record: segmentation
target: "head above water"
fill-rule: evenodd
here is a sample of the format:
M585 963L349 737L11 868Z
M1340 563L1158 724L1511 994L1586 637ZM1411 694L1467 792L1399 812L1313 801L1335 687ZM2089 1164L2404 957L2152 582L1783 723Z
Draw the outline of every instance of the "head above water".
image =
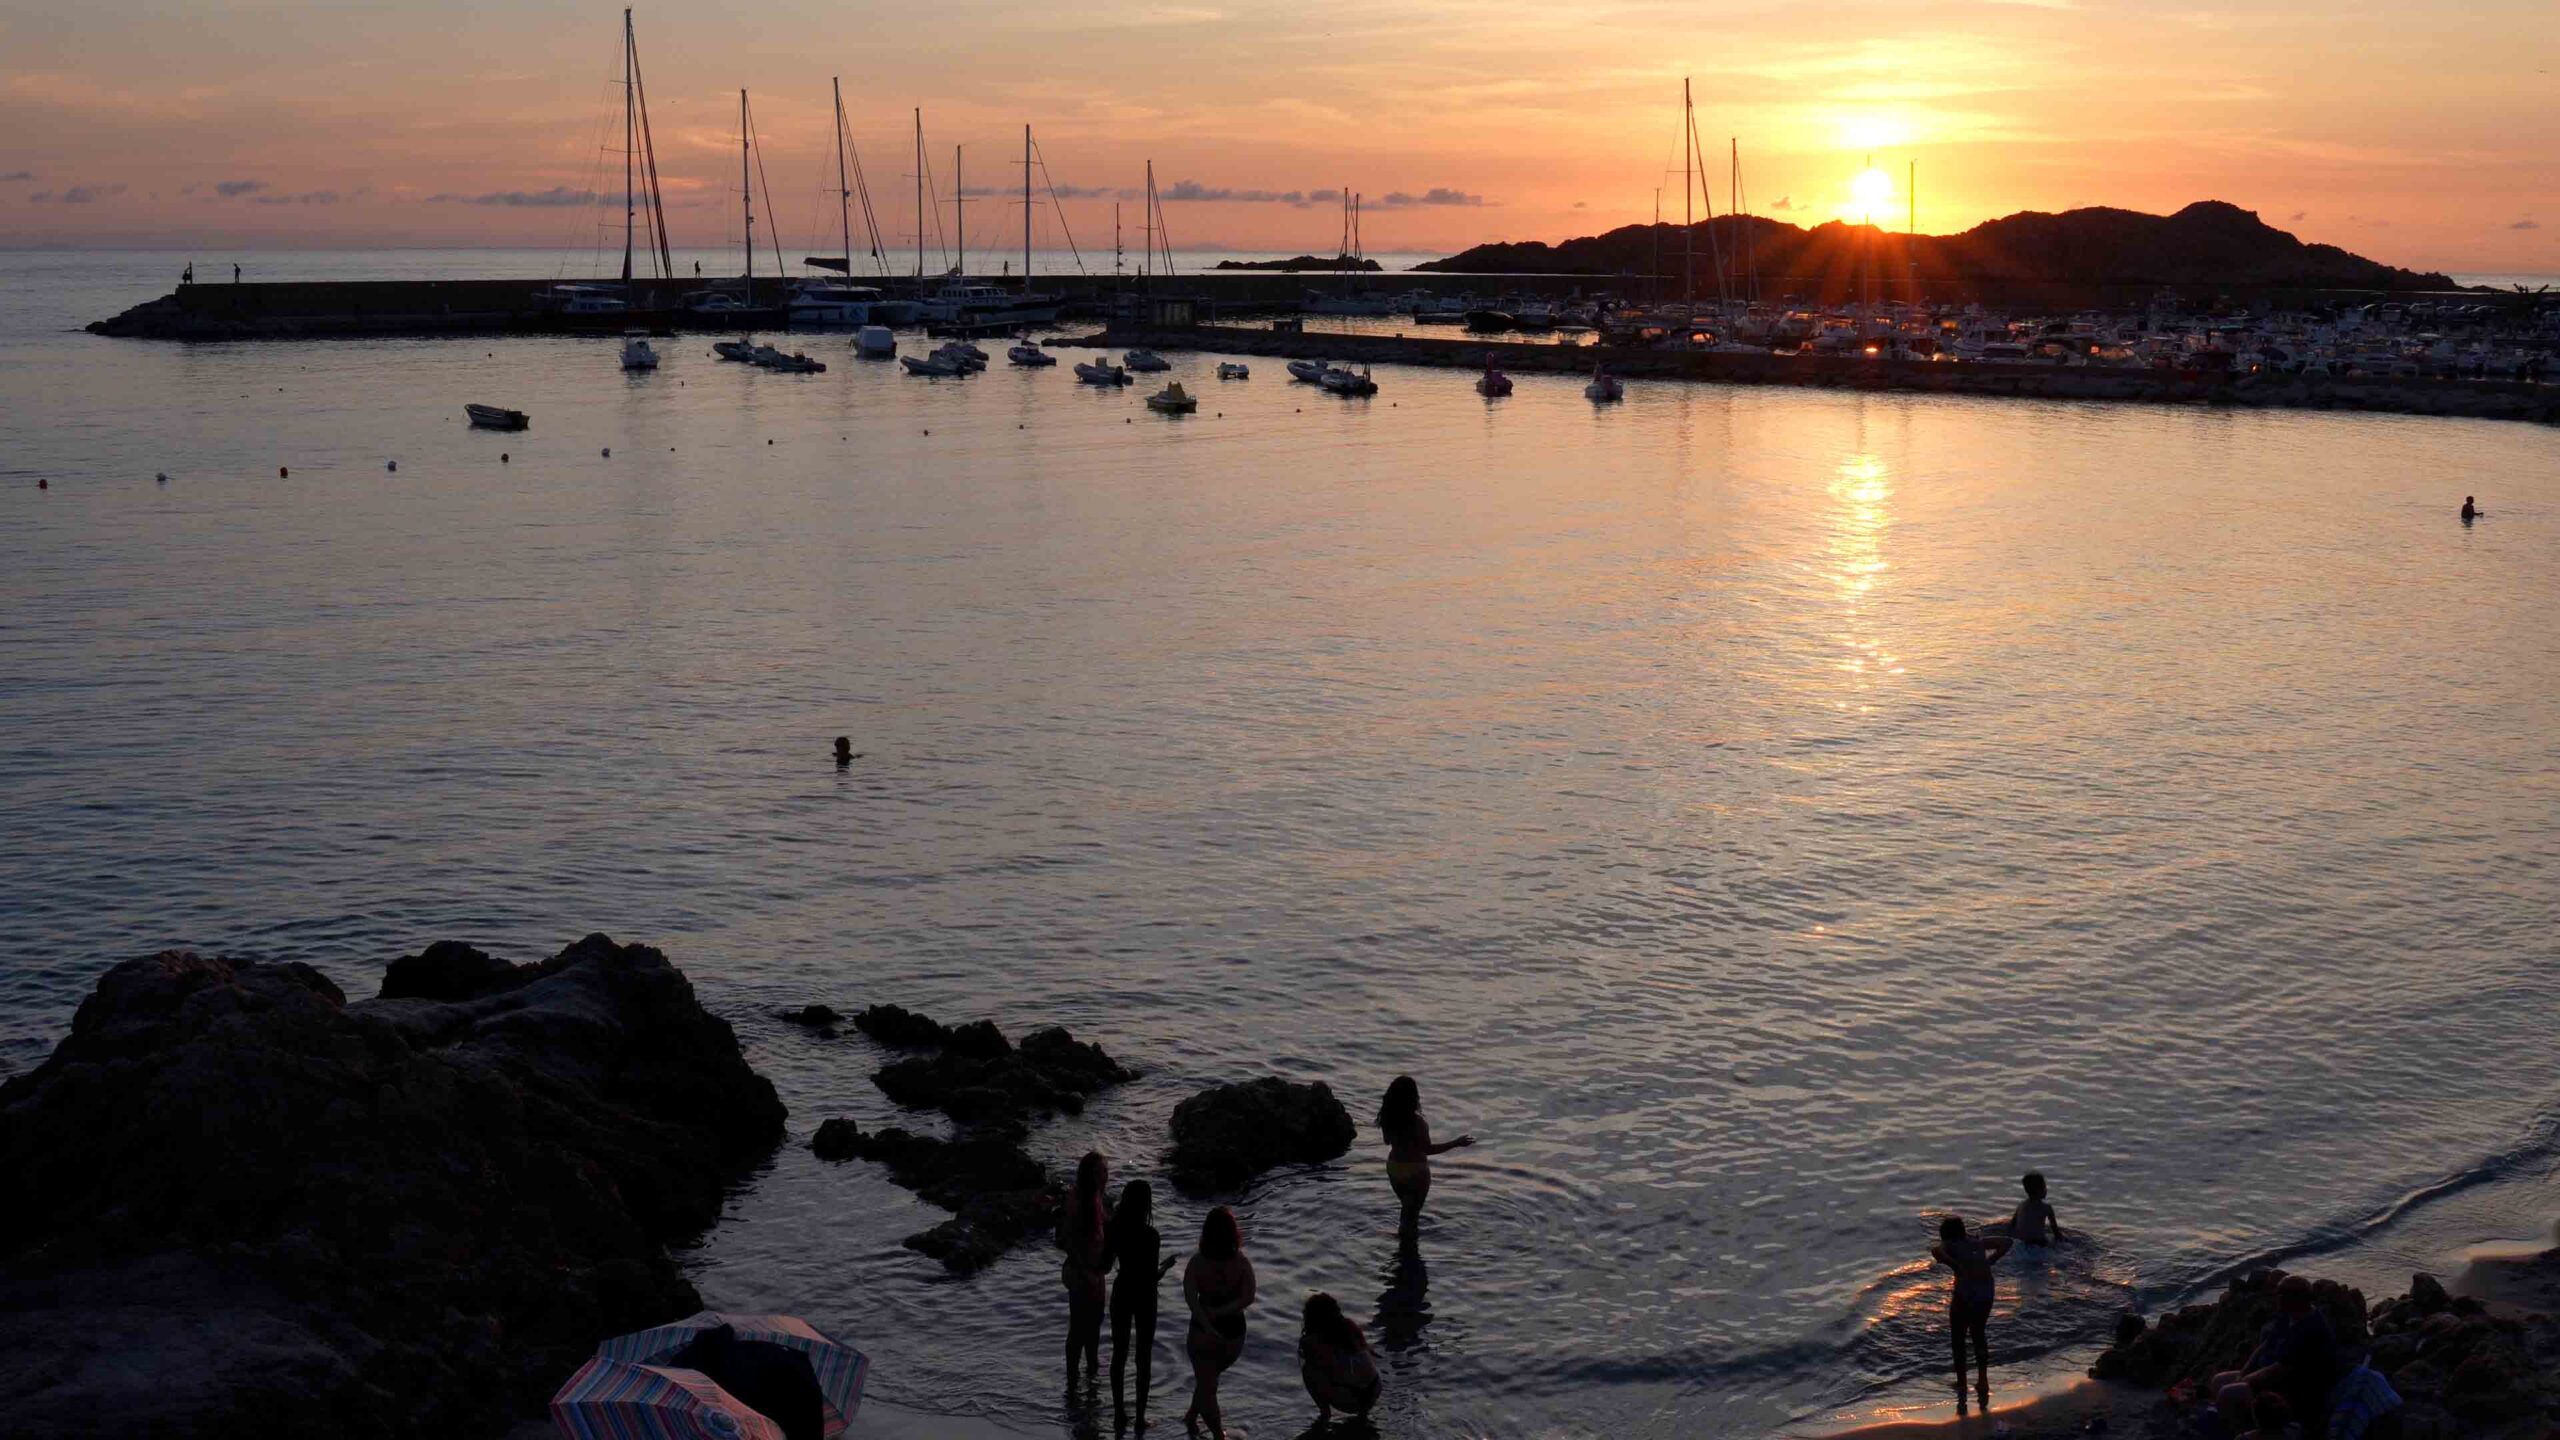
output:
M1215 1261L1230 1260L1240 1254L1241 1246L1240 1228L1231 1210L1223 1205L1210 1210L1204 1219L1199 1244L1199 1252L1203 1258Z
M1388 1088L1377 1116L1377 1124L1391 1139L1409 1129L1419 1113L1419 1094L1417 1082L1409 1075L1399 1075Z
M2021 1184L2026 1194L2033 1199L2040 1200L2044 1198L2047 1192L2047 1181L2040 1171L2029 1171L2022 1177Z
M1959 1215L1950 1214L1942 1218L1939 1227L1939 1232L1942 1242L1951 1244L1963 1241L1966 1237L1966 1225Z

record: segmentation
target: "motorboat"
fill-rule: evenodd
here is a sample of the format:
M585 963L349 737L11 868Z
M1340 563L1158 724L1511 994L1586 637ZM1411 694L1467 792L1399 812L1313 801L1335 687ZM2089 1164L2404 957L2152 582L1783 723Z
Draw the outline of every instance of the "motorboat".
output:
M823 373L827 368L824 363L816 360L804 353L796 353L788 355L779 355L766 366L777 373Z
M1124 362L1127 368L1134 372L1161 372L1171 369L1169 362L1151 349L1133 349L1124 354Z
M1132 383L1131 376L1123 367L1105 362L1079 362L1073 368L1080 382L1097 385L1122 386Z
M1056 366L1058 360L1035 344L1026 340L1015 343L1007 349L1008 358L1013 365L1036 368Z
M1492 309L1476 309L1466 312L1464 319L1467 328L1478 333L1499 333L1517 328L1517 321L1509 312Z
M785 357L776 347L766 344L758 344L753 347L749 361L760 368L771 368Z
M1151 410L1171 414L1186 414L1196 412L1198 405L1197 399L1186 392L1180 382L1173 382L1163 390L1147 397L1146 403Z
M525 412L494 406L479 404L466 404L466 412L470 423L473 427L513 431L520 431L529 428L529 417Z
M620 364L623 371L654 371L660 365L660 359L644 335L632 333L626 335L621 351Z
M1617 402L1624 398L1624 385L1615 377L1608 374L1605 369L1595 368L1593 378L1585 387L1585 397L1595 402Z
M1327 363L1320 360L1301 360L1288 360L1286 367L1294 380L1314 384L1320 384L1328 368Z
M922 359L910 356L898 357L900 363L909 374L936 378L956 377L967 373L945 355L938 352Z
M933 357L942 360L951 365L961 374L976 373L987 369L988 359L984 352L971 345L946 343L936 347L932 353Z
M1058 298L988 285L951 283L917 303L917 312L928 325L980 333L996 332L1055 322L1058 317Z
M1327 368L1319 384L1329 393L1349 397L1363 397L1376 395L1378 387L1365 365L1357 374L1345 368Z
M1223 380L1241 380L1248 379L1250 374L1249 367L1242 362L1221 362L1216 368L1217 379Z
M885 360L898 353L898 337L891 333L887 325L865 325L853 335L853 353L867 360Z
M876 321L875 308L883 297L879 289L830 280L803 282L790 297L787 310L789 324L798 328L855 327L868 325Z
M1488 354L1484 370L1475 383L1475 387L1478 393L1488 398L1508 397L1513 391L1513 382L1510 377L1495 368L1492 355Z
M713 351L723 360L741 363L754 363L757 346L750 337L731 341L714 342Z
M543 308L556 315L586 317L627 314L632 308L621 286L598 283L559 283L537 292L536 301Z

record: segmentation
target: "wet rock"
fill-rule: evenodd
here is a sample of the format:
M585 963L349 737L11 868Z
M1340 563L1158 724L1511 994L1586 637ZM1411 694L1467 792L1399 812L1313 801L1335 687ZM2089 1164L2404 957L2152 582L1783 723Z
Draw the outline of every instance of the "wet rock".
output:
M1349 1115L1324 1082L1301 1083L1266 1077L1248 1082L1218 1086L1182 1101L1171 1117L1173 1146L1166 1159L1173 1183L1188 1193L1203 1194L1240 1188L1265 1171L1280 1165L1324 1163L1346 1153L1357 1131Z
M787 1023L815 1029L830 1029L840 1023L843 1017L831 1008L822 1004L807 1004L798 1009L781 1012L779 1018Z
M419 954L393 961L386 972L377 998L461 1001L511 990L533 980L536 967L514 965L461 942L439 940Z
M2235 1278L2217 1300L2172 1311L2143 1332L2127 1337L2120 1332L2116 1343L2096 1359L2089 1373L2096 1378L2150 1386L2168 1386L2184 1380L2202 1381L2221 1371L2238 1368L2256 1348L2275 1312L2275 1288L2284 1272L2264 1269ZM2359 1346L2366 1340L2365 1303L2359 1291L2326 1280L2313 1283L2312 1302L2326 1313L2342 1346Z
M947 1043L951 1034L946 1027L924 1016L892 1004L871 1006L856 1014L853 1023L858 1030L883 1044L899 1048L940 1049Z
M2420 1314L2432 1314L2448 1308L2451 1300L2443 1285L2434 1276L2424 1273L2413 1274L2407 1298Z
M1080 1114L1088 1096L1133 1078L1132 1072L1117 1064L1099 1046L1075 1041L1065 1030L1054 1027L1035 1033L1017 1050L990 1021L977 1021L951 1030L951 1043L938 1054L895 1061L875 1072L873 1079L883 1092L900 1105L943 1112L964 1125L1018 1128L1033 1115Z
M744 1062L729 1026L700 1009L686 980L659 952L593 935L538 966L496 968L465 946L433 946L394 988L470 992L453 1001L415 993L353 1004L316 970L168 952L109 970L45 1064L0 1086L0 1413L30 1434L451 1437L492 1433L545 1398L604 1335L682 1315L701 1303L667 1250L717 1220L725 1191L779 1141L782 1105Z
M940 1261L949 1272L973 1274L1022 1241L1053 1226L1063 1197L1044 1169L1013 1140L981 1134L946 1141L892 1126L866 1135L851 1119L831 1119L822 1125L811 1146L823 1159L867 1159L884 1164L893 1180L934 1205L954 1212L954 1218L906 1239L905 1246Z

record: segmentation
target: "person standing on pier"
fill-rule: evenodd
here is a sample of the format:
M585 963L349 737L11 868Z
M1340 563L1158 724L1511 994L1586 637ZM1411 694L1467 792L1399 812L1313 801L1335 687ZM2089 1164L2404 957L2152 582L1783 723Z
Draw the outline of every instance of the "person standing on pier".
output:
M234 276L235 284L240 283L242 272L241 266L235 262L234 269Z
M192 285L194 278L192 261L183 269L180 285Z

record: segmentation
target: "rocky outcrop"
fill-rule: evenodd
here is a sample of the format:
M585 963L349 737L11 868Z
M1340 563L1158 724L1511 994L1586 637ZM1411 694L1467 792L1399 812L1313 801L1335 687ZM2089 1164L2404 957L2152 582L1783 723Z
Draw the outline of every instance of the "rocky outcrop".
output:
M1097 1045L1078 1041L1060 1026L1034 1031L1016 1048L991 1021L980 1021L951 1028L938 1053L895 1061L875 1072L874 1081L892 1101L917 1109L939 1110L964 1125L1018 1128L1037 1116L1081 1113L1087 1097L1134 1077Z
M2408 1293L2367 1308L2362 1293L2330 1281L2315 1281L2313 1293L2348 1355L2362 1351L2403 1397L2402 1433L2411 1440L2491 1434L2536 1417L2560 1418L2560 1324L2548 1315L2452 1294L2433 1276L2418 1274ZM2275 1310L2274 1287L2282 1272L2260 1271L2239 1277L2214 1301L2182 1308L2147 1326L2130 1320L2089 1371L2094 1377L2147 1387L2200 1386L2216 1373L2241 1367L2255 1348Z
M938 1260L954 1274L974 1274L1023 1240L1053 1227L1063 1198L1059 1188L1015 1140L991 1135L966 1135L954 1141L922 1136L892 1126L867 1135L851 1120L837 1118L823 1122L811 1143L812 1152L827 1160L867 1159L885 1164L894 1180L931 1204L954 1212L954 1218L904 1240L904 1246Z
M1205 1194L1240 1188L1265 1171L1281 1165L1324 1163L1345 1154L1357 1132L1350 1116L1324 1082L1303 1083L1264 1078L1240 1084L1221 1085L1190 1097L1177 1106L1170 1121L1174 1144L1166 1159L1173 1183L1188 1193Z
M490 1434L543 1399L605 1335L679 1316L700 1304L666 1249L717 1220L725 1190L778 1144L784 1112L770 1085L746 1066L728 1024L702 1010L684 976L657 951L593 935L537 966L508 966L466 946L440 945L396 964L380 998L353 1004L317 970L171 952L115 966L78 1010L69 1035L43 1065L0 1088L0 1411L32 1434L445 1437Z
M854 1017L856 1029L880 1043L897 1048L940 1049L950 1040L950 1031L938 1022L893 1004L868 1006Z

